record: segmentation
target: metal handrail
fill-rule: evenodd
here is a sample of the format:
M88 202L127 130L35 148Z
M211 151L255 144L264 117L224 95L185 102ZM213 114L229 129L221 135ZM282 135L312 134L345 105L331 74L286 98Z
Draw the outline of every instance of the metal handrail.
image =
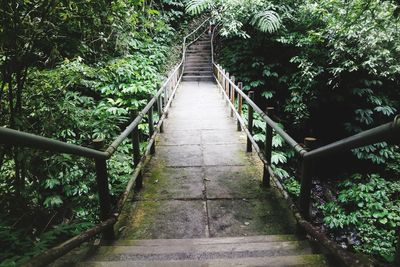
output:
M288 134L275 122L264 112L237 86L223 71L222 73L222 67L218 66L214 61L213 64L228 83L254 110L256 112L261 116L263 120L277 132L289 146L293 148L296 152L302 156L306 153L306 150L296 141Z
M107 153L90 148L85 147L60 141L16 130L4 127L0 127L0 143L10 145L28 147L56 152L81 156L89 158L107 158L108 154Z
M399 136L400 132L400 117L396 116L393 122L390 122L368 130L362 132L354 135L332 143L319 148L313 150L306 153L304 157L306 159L315 159L328 156L353 149L383 141L390 140L394 138Z
M313 176L313 162L318 159L360 147L383 141L393 141L398 143L400 139L400 115L396 116L393 122L387 123L340 140L316 149L309 151L298 143L264 112L256 105L252 99L253 92L249 92L249 96L242 91L242 83L235 84L234 76L232 80L227 72L214 61L214 55L212 55L212 66L215 71L214 76L231 110L231 116L235 115L238 121L238 130L243 129L247 136L247 149L250 153L253 146L264 165L263 184L269 186L270 178L273 177L275 183L289 201L291 201L280 180L276 178L270 165L272 149L272 129L291 147L300 155L302 161L301 180L301 187L299 199L299 214L295 206L292 207L299 222L310 235L317 239L331 250L336 252L340 257L342 261L349 265L365 266L363 261L358 258L354 261L347 257L345 252L340 250L338 246L322 235L309 223L310 213L311 192ZM265 137L266 141L265 146L265 151L261 151L257 143L252 136L252 120L254 111L257 112L266 123L267 132ZM249 107L249 117L247 126L241 115L241 102L244 98ZM400 262L400 230L399 232L396 259ZM211 50L214 54L214 48L213 44L216 27L214 27L212 32L211 45ZM235 94L238 98L238 110L236 110L235 103Z
M182 55L181 61L175 66L172 72L163 83L160 88L133 120L125 129L108 147L105 151L99 151L101 142L96 142L98 149L93 149L27 133L22 132L4 127L0 127L0 143L4 144L27 147L31 147L56 152L77 155L94 159L96 164L96 178L98 185L98 189L100 204L100 218L102 223L76 236L56 247L48 250L42 254L35 257L23 266L41 266L49 263L101 232L106 239L113 239L114 235L112 225L116 222L123 205L128 198L128 195L134 185L141 189L142 183L141 171L147 160L147 155L155 153L155 141L157 134L163 131L163 121L166 119L168 111L182 78L186 52L187 48L196 40L200 37L200 35L187 45L186 42L189 37L197 33L209 20L208 18L194 30L188 34L183 38ZM121 143L132 134L132 142L134 153L134 165L135 169L133 174L118 202L115 212L112 211L109 199L109 194L107 172L107 165L106 161L113 155ZM140 156L138 126L146 115L148 113L150 134L148 143L144 154ZM153 107L158 102L159 113L160 117L155 129L152 119Z
M163 83L158 91L138 115L115 140L111 144L104 152L78 145L52 139L4 127L0 127L0 143L18 146L30 147L62 153L77 155L89 158L110 158L115 152L118 147L132 132L138 125L151 108L162 94L165 87L169 84L185 61L185 50L195 41L201 36L186 45L186 40L204 26L204 24L210 21L209 18L204 21L194 30L188 34L183 39L183 49L181 61L177 65L169 76Z
M132 132L138 125L154 104L157 98L162 94L164 89L176 74L180 68L185 63L186 50L190 45L200 37L200 35L193 41L186 45L186 40L204 26L205 23L209 22L210 19L207 19L201 23L197 28L188 34L183 38L182 52L182 56L181 60L175 68L171 74L163 84L155 95L138 115L131 124L127 126L125 130L118 136L106 150L108 157L111 157L118 147Z

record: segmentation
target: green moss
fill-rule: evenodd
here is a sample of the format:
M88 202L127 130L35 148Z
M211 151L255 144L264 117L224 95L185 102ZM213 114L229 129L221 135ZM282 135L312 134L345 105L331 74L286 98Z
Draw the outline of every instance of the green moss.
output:
M151 229L153 229L154 219L159 212L160 202L156 201L141 201L136 203L134 209L129 219L126 223L126 227L121 238L126 239L142 239L151 238Z
M120 233L118 238L127 239L143 239L151 236L150 230L154 223L154 219L159 212L160 203L157 201L140 201L127 202L123 208L118 222L116 225L115 230ZM166 184L165 176L163 175L165 168L164 164L158 160L157 162L153 162L145 169L144 184L142 191L137 195L141 199L148 199L152 200L157 199L158 190ZM132 200L133 196L133 192L130 197Z
M294 218L292 213L288 207L286 202L281 198L279 194L274 188L270 188L265 190L265 194L264 199L256 202L252 211L254 218L257 218L256 223L261 230L263 234L285 234L294 233L296 230L296 222Z
M140 197L143 199L149 199L153 200L159 198L159 194L160 190L161 189L165 187L167 183L165 172L165 165L163 162L159 161L155 161L150 163L147 169L146 170L144 180L144 187L141 193L140 192Z

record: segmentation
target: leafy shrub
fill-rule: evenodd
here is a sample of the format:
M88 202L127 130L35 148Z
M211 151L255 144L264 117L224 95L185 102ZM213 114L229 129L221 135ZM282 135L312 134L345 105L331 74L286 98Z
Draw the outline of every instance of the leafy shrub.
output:
M400 181L388 181L376 174L372 174L365 176L359 174L355 174L349 179L339 184L339 192L336 201L327 203L321 206L324 216L324 221L331 231L336 231L342 234L349 235L353 229L356 234L356 240L349 243L358 251L378 256L388 261L393 261L395 252L396 241L397 237L396 232L398 227L400 227L400 202L398 197L400 193Z

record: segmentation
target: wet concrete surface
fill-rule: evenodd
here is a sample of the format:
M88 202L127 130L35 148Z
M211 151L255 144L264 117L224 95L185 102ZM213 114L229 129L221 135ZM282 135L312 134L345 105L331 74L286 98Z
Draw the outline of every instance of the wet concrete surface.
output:
M124 209L124 221L120 230L120 239L151 239L249 236L271 234L287 234L295 232L295 222L284 202L274 188L266 189L261 187L262 164L255 154L245 152L246 135L237 131L236 120L230 117L230 112L216 85L211 82L182 82L164 125L164 133L157 138L156 152L144 171L144 187Z

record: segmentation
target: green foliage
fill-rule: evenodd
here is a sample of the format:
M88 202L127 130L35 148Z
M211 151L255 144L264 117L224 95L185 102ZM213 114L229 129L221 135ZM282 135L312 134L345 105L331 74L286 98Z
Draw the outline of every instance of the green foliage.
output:
M284 181L284 186L287 191L288 192L293 196L298 197L300 194L300 184L297 180L293 178L289 178Z
M278 30L281 24L280 18L278 14L274 11L270 10L265 10L267 11L260 12L254 15L253 19L251 20L251 24L257 27L260 31L265 32L272 33Z
M182 1L164 1L164 7L141 1L117 0L119 1L48 2L26 1L22 3L10 2L0 8L2 19L0 31L0 121L2 125L58 140L91 148L93 139L102 138L107 145L130 123L130 110L143 108L165 77L164 73L174 64L179 54L173 43L181 40L177 31L170 26L180 19L179 24L186 25ZM37 150L12 148L8 146L2 146L0 152L0 200L3 208L0 220L0 265L14 266L76 234L98 222L98 201L93 160L62 154L54 154ZM108 169L111 197L114 205L124 189L133 171L132 160L132 146L129 140L125 140L108 162ZM145 120L139 127L142 140L147 139L148 131Z
M243 28L247 25L252 25L262 32L272 33L278 30L281 25L281 18L275 10L277 8L271 1L251 0L247 1L225 0L189 0L186 5L186 12L193 14L199 14L206 11L209 11L215 23L221 25L220 33L224 36L240 36L245 38L250 37Z
M324 221L331 231L347 232L350 229L354 229L357 235L357 240L354 245L355 250L381 257L388 261L393 261L394 259L396 240L396 231L400 224L400 201L397 199L400 192L400 181L387 181L376 174L372 174L365 177L359 174L355 174L349 179L341 183L337 201L324 204L321 208L325 216Z
M266 106L275 106L276 120L282 124L287 132L299 142L306 136L315 136L321 145L355 134L393 120L400 107L399 64L400 53L399 44L400 37L399 2L382 0L358 0L354 1L336 0L271 1L282 23L272 35L261 32L249 26L245 26L246 34L252 39L240 39L228 34L219 39L220 43L216 50L218 61L227 71L235 76L237 81L241 81L245 91L254 90L257 104L262 108ZM357 229L357 250L391 261L393 254L394 231L387 225L394 219L384 218L374 218L377 223L371 221L369 227L367 221L357 217L365 207L332 204L326 223L337 229L342 225L349 237ZM387 184L399 177L400 147L384 142L371 145L352 150L354 156L348 164L346 173L336 173L334 169L327 171L321 166L321 178L327 174L332 177L348 176L348 172L379 173L383 178L378 178L377 183ZM275 172L292 196L296 197L298 193L299 163L293 155L293 151L278 140L278 145L274 147L272 163ZM265 133L262 122L255 121L255 138L262 148ZM228 17L223 25L236 24L235 19ZM341 233L332 230L333 238L340 239ZM397 202L392 199L391 203L398 209ZM358 187L359 181L355 181L353 186ZM384 242L380 251L379 242ZM363 221L362 226L357 223Z

